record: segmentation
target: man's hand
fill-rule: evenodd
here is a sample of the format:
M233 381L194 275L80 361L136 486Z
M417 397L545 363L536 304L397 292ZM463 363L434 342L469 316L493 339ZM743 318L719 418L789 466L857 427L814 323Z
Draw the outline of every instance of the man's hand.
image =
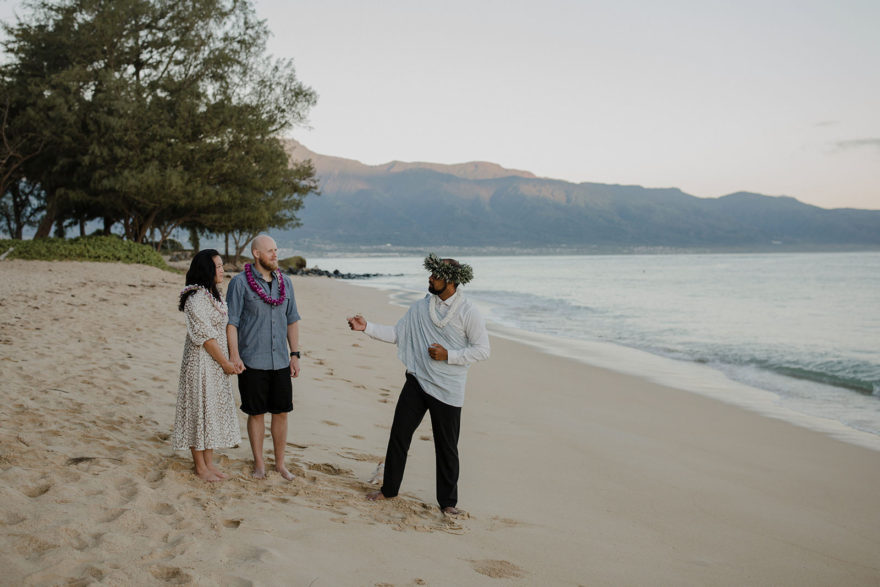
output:
M290 356L290 369L291 377L294 378L298 377L300 371L299 358L295 356Z
M432 359L440 361L444 361L448 359L448 353L446 349L441 345L437 343L434 343L428 347L428 353Z
M366 327L367 323L364 317L358 314L358 315L348 318L347 320L351 330L358 331L364 331Z
M235 355L230 357L230 361L234 369L234 374L239 374L243 372L246 368L243 362L239 356Z
M220 363L220 364L225 374L230 375L239 373L236 368L234 364L230 361L224 361Z

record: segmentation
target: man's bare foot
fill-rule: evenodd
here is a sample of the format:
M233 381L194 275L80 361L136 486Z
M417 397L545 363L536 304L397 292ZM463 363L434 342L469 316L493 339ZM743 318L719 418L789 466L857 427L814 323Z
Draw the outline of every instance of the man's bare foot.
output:
M448 507L442 508L442 514L447 515L454 516L461 515L463 512L455 507L451 506L446 506Z
M387 498L383 495L381 491L377 491L366 494L366 500L373 501L386 500Z
M290 481L294 479L295 475L293 474L283 466L277 467L276 465L275 469L285 480Z
M264 466L258 466L260 467L255 466L252 472L252 477L255 479L264 479L266 475Z

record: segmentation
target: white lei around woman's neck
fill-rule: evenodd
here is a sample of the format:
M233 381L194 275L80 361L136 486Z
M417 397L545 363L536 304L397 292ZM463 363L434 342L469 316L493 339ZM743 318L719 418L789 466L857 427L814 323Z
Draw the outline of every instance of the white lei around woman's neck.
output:
M447 313L443 319L441 320L438 315L437 308L440 302L440 298L436 295L432 295L429 302L429 311L430 317L435 326L441 329L445 327L455 316L458 312L463 301L463 297L460 293L456 293Z
M227 315L227 310L225 306L225 302L221 300L218 301L208 289L200 285L188 285L181 292L194 291L202 291L209 299L215 308L223 315Z

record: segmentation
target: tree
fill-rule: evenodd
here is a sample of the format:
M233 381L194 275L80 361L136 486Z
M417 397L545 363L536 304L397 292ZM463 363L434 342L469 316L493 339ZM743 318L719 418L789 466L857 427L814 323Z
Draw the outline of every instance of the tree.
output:
M262 141L247 148L231 150L238 155L238 163L231 162L226 176L222 178L223 192L226 196L222 206L204 215L200 223L211 233L225 235L232 238L234 245L233 263L239 264L241 255L248 243L260 233L272 228L295 228L301 224L295 213L301 209L304 197L311 192L317 193L317 182L311 161L299 162L289 166L278 163L288 161L288 155L281 141ZM235 172L242 167L254 169L254 173L242 174Z
M30 185L23 181L19 181L8 186L0 201L0 216L4 220L5 230L12 239L22 240L24 227L35 225L39 216L43 211L40 195L39 186Z
M178 226L207 226L202 218L216 217L218 209L230 202L239 205L248 196L254 206L285 184L265 180L286 174L288 160L278 157L278 133L302 121L316 100L315 92L298 81L291 61L266 57L267 25L256 18L252 2L245 0L34 0L30 19L5 28L9 37L3 46L12 58L3 70L4 78L21 89L21 123L43 142L38 154L30 159L24 171L29 181L42 185L46 209L36 235L47 236L53 223L104 218L106 225L121 222L127 238L142 243L154 228L160 231L159 243ZM284 189L276 196L291 215L314 185L313 175L287 174L300 185ZM234 150L248 148L247 162Z
M37 215L43 210L36 200L36 189L23 183L23 165L30 159L38 154L42 147L39 140L34 140L27 130L13 122L15 118L13 109L12 86L4 80L0 80L4 97L0 107L0 213L6 226L6 231L13 239L21 239L24 227L33 224Z

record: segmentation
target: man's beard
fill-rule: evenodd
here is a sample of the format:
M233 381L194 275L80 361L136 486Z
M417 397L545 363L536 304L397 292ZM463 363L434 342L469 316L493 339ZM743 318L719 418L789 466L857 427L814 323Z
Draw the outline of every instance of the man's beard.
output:
M444 288L445 290L445 285L443 289L436 289L431 285L429 284L428 292L433 295L438 295L443 292Z
M278 267L277 261L272 261L260 259L256 259L255 262L263 268L270 272L275 271Z

